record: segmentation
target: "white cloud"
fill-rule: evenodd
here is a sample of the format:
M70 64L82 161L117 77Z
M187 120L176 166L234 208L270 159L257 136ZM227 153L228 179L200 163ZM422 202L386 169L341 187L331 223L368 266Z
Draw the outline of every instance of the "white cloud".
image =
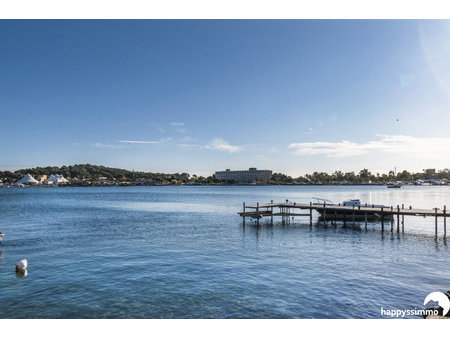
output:
M144 141L128 140L119 140L118 142L122 143L133 144L156 144L160 142L158 141Z
M93 145L98 148L116 148L114 149L124 148L124 146L122 145L109 144L105 144L98 142L96 143L93 144Z
M169 124L173 126L184 126L184 122L170 122Z
M215 138L209 144L204 147L207 149L226 151L232 153L239 151L242 148L239 146L230 145L228 142L219 138Z
M201 147L201 146L197 144L181 143L179 144L177 144L177 146L187 148L197 148Z
M450 138L446 137L417 137L401 135L386 135L378 134L378 139L364 143L358 143L344 140L339 142L317 142L295 143L290 144L288 148L294 150L295 155L324 155L328 157L349 157L362 155L374 152L399 153L404 155L423 156L435 155L446 156L450 156Z

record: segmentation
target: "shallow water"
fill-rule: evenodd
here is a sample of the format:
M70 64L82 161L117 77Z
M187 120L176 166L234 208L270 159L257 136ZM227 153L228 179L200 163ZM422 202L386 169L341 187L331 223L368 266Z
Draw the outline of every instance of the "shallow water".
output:
M0 318L381 318L380 309L423 309L423 300L429 292L450 290L450 273L447 267L450 256L440 219L438 239L434 238L434 218L409 217L405 219L405 233L390 232L389 224L381 233L379 224L371 223L366 230L360 223L343 228L315 222L311 229L307 218L297 219L289 226L263 224L260 228L248 223L244 228L238 214L244 200L248 203L286 200L308 202L315 196L339 202L352 198L360 198L362 202L430 208L450 203L450 187L405 187L399 189L365 186L279 186L169 187L32 188L0 189L0 230L7 234L0 248ZM22 258L28 258L28 276L16 278L14 264Z

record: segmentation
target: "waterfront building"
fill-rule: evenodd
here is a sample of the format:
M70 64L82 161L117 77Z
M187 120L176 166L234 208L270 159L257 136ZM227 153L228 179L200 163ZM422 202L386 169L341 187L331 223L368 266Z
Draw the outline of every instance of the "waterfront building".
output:
M249 168L249 170L233 170L227 169L224 171L219 171L215 172L215 176L217 180L224 181L233 181L240 184L253 184L251 183L260 184L268 184L272 176L272 170L259 170L256 168Z

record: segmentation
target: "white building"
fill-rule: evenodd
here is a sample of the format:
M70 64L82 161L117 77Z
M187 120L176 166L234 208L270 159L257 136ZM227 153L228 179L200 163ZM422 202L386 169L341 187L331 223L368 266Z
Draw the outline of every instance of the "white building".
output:
M249 168L249 170L237 170L233 171L227 168L225 171L217 171L215 174L216 179L223 181L233 181L240 184L248 184L252 183L261 184L268 184L272 176L272 171L268 170L258 170L255 168Z

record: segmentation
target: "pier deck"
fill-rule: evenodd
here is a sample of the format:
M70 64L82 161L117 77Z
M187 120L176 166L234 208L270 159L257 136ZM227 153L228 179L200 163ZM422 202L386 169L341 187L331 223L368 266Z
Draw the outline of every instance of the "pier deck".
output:
M269 203L246 206L243 202L243 211L238 213L243 219L245 225L245 217L255 218L258 225L261 218L270 217L273 225L273 216L282 216L282 224L289 223L291 217L300 217L304 216L308 217L312 226L313 211L318 212L324 220L337 221L339 216L339 220L343 220L345 225L347 220L351 220L355 221L355 217L363 218L366 224L369 217L374 217L381 222L382 230L384 230L384 223L387 218L393 219L397 217L397 231L401 223L403 229L405 216L435 217L435 232L437 237L438 229L438 218L442 218L444 225L444 236L446 236L446 219L450 216L446 207L429 209L406 207L404 205L376 207L373 205L366 204L359 206L348 206L313 203L306 204L287 201L282 203L274 203ZM307 210L307 213L301 213L301 210Z

